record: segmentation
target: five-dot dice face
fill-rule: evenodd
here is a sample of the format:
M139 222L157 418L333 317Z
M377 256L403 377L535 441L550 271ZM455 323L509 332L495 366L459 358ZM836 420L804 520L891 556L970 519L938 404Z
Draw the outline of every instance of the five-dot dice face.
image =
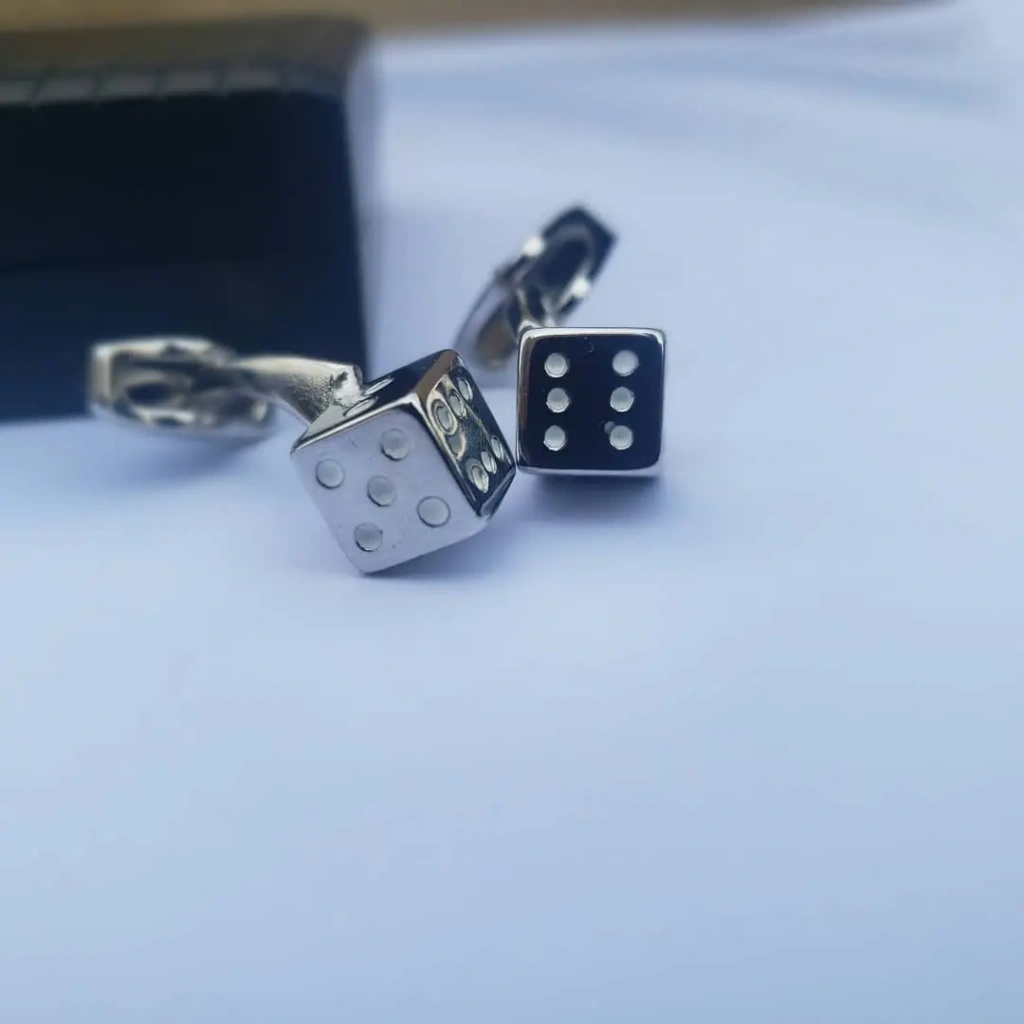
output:
M304 483L338 541L356 567L365 572L376 572L467 538L483 528L500 503L516 472L509 448L469 372L455 351L447 350L422 359L364 387L357 403L333 406L320 416L296 443L291 452Z
M519 465L527 472L569 474L649 474L656 470L661 456L664 382L664 337L659 331L535 328L522 335L519 364L517 450Z

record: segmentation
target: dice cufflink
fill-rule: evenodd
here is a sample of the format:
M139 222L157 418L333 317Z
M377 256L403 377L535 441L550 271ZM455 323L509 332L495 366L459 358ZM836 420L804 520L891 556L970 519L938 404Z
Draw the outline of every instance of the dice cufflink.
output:
M287 356L238 357L230 349L199 339L141 339L101 344L93 348L89 377L89 400L94 413L143 429L203 438L256 439L271 431L274 406L286 407L306 426L290 453L301 480L342 548L359 571L374 573L463 540L486 527L517 472L510 449L475 380L456 351L442 350L364 385L358 366Z
M497 270L459 332L457 347L494 382L515 384L517 391L516 457L522 471L535 474L636 476L657 474L662 452L665 369L665 336L655 329L587 329L563 327L566 318L588 294L612 251L616 236L591 213L578 206L564 212L526 242L520 255Z
M517 462L522 471L535 474L643 476L656 475L661 461L663 428L664 338L660 331L637 329L587 329L533 328L525 331L521 339L517 396Z

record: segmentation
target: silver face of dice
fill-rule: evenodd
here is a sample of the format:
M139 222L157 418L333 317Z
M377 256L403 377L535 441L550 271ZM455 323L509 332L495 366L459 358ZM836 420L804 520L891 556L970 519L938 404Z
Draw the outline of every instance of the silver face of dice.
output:
M446 350L409 365L363 388L358 401L332 406L310 426L293 448L292 456L303 482L337 540L355 566L363 572L377 572L462 540L482 530L501 502L516 472L509 447L468 371L455 351Z
M524 471L543 474L593 475L651 475L658 471L662 449L665 366L664 334L655 330L534 328L524 332L520 342L517 411L517 462Z

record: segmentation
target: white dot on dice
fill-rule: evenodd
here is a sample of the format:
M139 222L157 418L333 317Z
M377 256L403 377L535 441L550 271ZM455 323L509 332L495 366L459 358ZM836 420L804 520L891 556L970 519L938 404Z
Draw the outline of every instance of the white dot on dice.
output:
M450 508L444 500L438 497L430 496L421 500L417 509L419 517L424 524L433 528L438 528L446 524L450 517Z
M381 446L384 454L390 459L397 461L405 458L409 452L409 441L405 432L399 429L388 429L382 436Z
M544 370L547 375L552 378L561 378L568 372L569 364L568 359L562 353L551 353L546 358L544 364Z
M620 425L615 425L609 433L609 441L613 448L620 451L629 449L633 443L633 432L628 426Z
M566 432L560 426L550 426L545 432L544 439L544 443L547 448L554 452L560 451L565 446L567 438Z
M460 419L465 417L467 411L465 403L458 392L452 391L449 397L450 404L456 415Z
M333 489L339 487L343 483L345 476L342 466L333 460L327 459L320 461L316 468L316 478L318 482L322 486L329 489Z
M376 476L371 478L367 486L367 493L371 501L382 507L390 506L395 500L397 492L395 485L389 478L382 476Z
M484 493L488 491L490 484L490 479L486 471L481 463L475 460L469 460L466 465L467 472L472 482L477 489Z
M433 411L434 417L441 429L447 434L451 434L457 427L455 419L450 408L441 400L437 400L433 406Z
M354 540L357 546L364 552L371 553L379 549L383 539L383 533L379 527L371 523L364 523L357 526L354 531Z
M557 387L550 390L547 396L546 403L548 408L554 413L559 414L563 412L569 407L570 399L568 392L562 388Z
M639 359L633 351L629 350L621 350L614 356L612 365L615 373L623 377L628 376L635 372L639 364Z
M623 413L629 410L633 405L635 397L633 392L628 388L620 386L615 388L612 392L610 398L610 402L611 408L618 412Z

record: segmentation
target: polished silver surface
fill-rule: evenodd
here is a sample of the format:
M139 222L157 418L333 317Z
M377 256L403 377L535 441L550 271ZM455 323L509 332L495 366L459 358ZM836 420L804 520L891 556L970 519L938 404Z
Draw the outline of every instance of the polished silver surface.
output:
M458 332L456 346L479 379L486 384L514 385L518 339L528 319L535 326L556 326L562 324L588 294L614 246L615 238L611 231L585 208L568 208L525 242L519 254L496 270ZM534 305L527 310L522 304L523 295L529 296Z
M362 398L361 371L353 364L329 363L302 357L270 355L240 358L230 349L200 338L144 338L101 343L92 348L88 376L88 402L94 414L139 428L196 437L245 440L263 438L273 427L273 407L283 407L305 423L309 423L334 402L353 404Z
M468 538L484 528L500 504L517 471L497 423L463 361L455 351L444 350L390 374L382 387L372 383L362 390L368 397L350 406L333 405L321 413L294 445L291 456L309 493L341 547L358 569L371 574ZM345 480L338 488L325 488L317 477L317 468L325 459L340 465Z
M454 350L440 351L364 386L358 367L291 356L238 356L229 349L201 339L132 339L94 346L89 371L89 404L97 415L146 431L209 439L254 440L270 432L273 408L279 406L294 414L307 428L292 448L292 458L306 488L341 547L358 569L367 573L389 568L473 535L485 527L502 500L517 471L499 427L462 359Z

